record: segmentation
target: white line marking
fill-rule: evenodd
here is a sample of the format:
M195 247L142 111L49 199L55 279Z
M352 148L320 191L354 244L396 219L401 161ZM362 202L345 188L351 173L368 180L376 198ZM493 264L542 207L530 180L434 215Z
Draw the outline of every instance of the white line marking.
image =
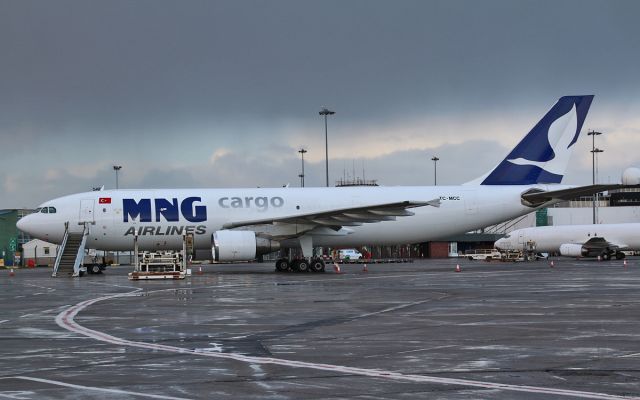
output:
M0 324L11 321L9 320L0 320Z
M125 285L114 284L99 282L90 282L90 284L94 285L98 285L123 288L129 289L133 289L138 291L144 289L135 286Z
M120 338L84 327L73 320L77 314L87 307L98 302L120 297L132 296L134 292L129 293L110 295L84 301L60 313L56 318L56 323L63 328L100 341L122 346L126 346L191 355L238 361L253 364L268 364L335 372L385 379L423 383L434 383L520 392L549 394L559 396L566 396L590 399L613 400L640 400L640 397L627 397L594 392L589 392L520 385L514 385L453 378L446 378L423 375L404 374L396 372L373 369L368 369L326 364L314 363L268 357L261 357L247 356L235 353L218 353L202 352L197 350L158 344L132 341Z
M385 313L392 311L395 311L410 307L421 304L448 297L446 294L440 293L442 296L438 298L421 300L392 307L387 308L379 311L368 313L362 314L354 317L351 319L358 319Z
M60 386L76 389L97 391L116 394L121 394L137 396L150 398L172 400L188 400L190 399L183 398L151 394L128 391L116 389L112 389L95 387L72 384L59 381L23 376L16 376L12 377L0 377L0 379L18 379L38 382Z
M45 289L51 292L52 291L56 291L56 289L50 287L33 284L31 283L23 282L22 284L26 286L39 288L41 289Z
M0 398L4 398L16 400L30 400L35 393L36 392L30 391L0 391Z

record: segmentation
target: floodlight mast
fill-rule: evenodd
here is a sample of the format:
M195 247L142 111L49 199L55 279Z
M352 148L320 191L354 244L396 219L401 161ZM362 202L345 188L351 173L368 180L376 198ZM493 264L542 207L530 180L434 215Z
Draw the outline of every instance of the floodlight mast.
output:
M335 113L336 112L330 110L325 107L323 107L319 113L319 115L324 116L325 132L325 145L326 169L326 187L329 187L329 183L328 162L328 137L327 120L327 116L330 115L334 115Z
M587 135L592 137L592 150L590 151L592 154L592 183L594 186L596 182L595 171L595 161L596 153L600 153L604 151L595 147L595 136L603 134L601 132L597 132L592 129ZM598 192L593 194L592 204L593 220L593 224L597 224L596 211L596 205L598 197Z

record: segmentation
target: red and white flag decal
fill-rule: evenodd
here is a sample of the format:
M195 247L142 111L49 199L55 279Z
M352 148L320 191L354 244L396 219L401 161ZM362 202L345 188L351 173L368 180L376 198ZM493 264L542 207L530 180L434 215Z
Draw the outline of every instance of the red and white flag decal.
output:
M99 204L111 204L111 198L109 197L105 197L107 198L99 198Z

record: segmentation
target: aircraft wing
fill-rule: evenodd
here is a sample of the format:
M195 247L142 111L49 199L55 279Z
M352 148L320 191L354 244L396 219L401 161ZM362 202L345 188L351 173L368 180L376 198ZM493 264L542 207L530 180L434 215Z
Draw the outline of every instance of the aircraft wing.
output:
M407 209L419 207L428 206L440 207L440 199L435 199L428 201L406 201L378 204L348 208L337 209L319 212L299 214L255 220L232 222L227 223L223 225L223 229L232 229L242 227L272 225L301 225L306 227L305 231L313 229L317 227L329 227L337 230L345 226L358 226L364 223L371 223L394 220L398 217L410 216L415 214ZM296 230L298 234L301 230Z
M546 191L534 189L526 192L521 195L523 204L533 207L537 207L549 201L570 200L582 196L586 196L605 191L617 189L634 188L640 188L640 185L605 184L596 184L565 189Z
M613 250L615 250L628 247L624 244L620 244L609 242L605 238L601 237L593 237L584 243L583 246L591 251L600 250L607 248Z

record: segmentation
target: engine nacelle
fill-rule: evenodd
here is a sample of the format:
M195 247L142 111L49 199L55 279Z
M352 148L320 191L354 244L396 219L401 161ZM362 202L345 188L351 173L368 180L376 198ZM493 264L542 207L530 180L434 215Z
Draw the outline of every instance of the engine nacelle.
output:
M213 241L212 252L214 261L250 261L255 259L259 255L266 254L280 249L280 243L269 239L257 237L253 231L220 230L213 233Z
M560 247L560 255L565 256L578 257L582 257L587 256L588 252L589 251L579 244L562 244Z

